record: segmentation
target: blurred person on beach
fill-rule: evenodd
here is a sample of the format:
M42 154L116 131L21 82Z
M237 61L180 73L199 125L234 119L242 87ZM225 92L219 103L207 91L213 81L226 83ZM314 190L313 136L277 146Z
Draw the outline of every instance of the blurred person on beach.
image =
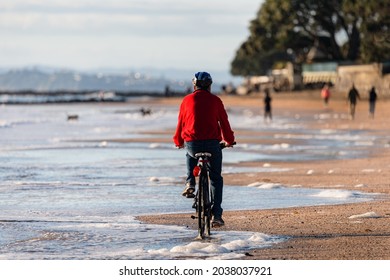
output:
M373 86L370 91L369 94L369 116L372 118L374 118L375 111L375 107L377 98L377 94L374 86Z
M233 145L235 138L228 119L228 116L222 101L219 97L211 93L212 78L208 72L197 72L192 80L194 91L185 97L180 106L176 131L173 140L177 148L187 148L186 158L187 172L186 185L182 195L188 198L195 198L195 177L193 174L193 169L197 164L197 160L194 155L199 152L208 152L212 154L209 164L210 170L209 174L211 189L211 195L213 200L212 213L213 217L212 224L215 227L223 226L224 222L222 218L222 214L223 210L221 206L222 202L223 192L222 161L222 150L219 142L224 141L228 147Z
M272 106L271 108L272 97L270 96L270 92L268 88L266 88L264 92L265 92L265 95L263 100L264 102L264 121L266 122L267 120L272 121Z
M326 109L328 106L329 100L331 93L330 94L330 89L329 84L326 83L322 89L321 92L321 96L323 100L324 106Z
M352 87L349 92L347 98L350 106L349 107L350 118L353 119L354 119L355 115L356 106L357 102L357 99L360 99L360 97L359 93L356 88L354 84L353 83Z

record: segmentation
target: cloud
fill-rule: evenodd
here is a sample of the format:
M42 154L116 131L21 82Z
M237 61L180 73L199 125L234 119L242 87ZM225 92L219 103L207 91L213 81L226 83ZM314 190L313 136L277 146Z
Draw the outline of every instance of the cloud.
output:
M247 11L243 8L242 13L245 19L240 18L240 10L237 10L238 5L232 5L220 0L208 1L196 1L192 2L171 0L160 1L154 0L130 1L119 0L103 1L92 1L88 0L72 1L45 0L41 1L3 0L0 4L1 15L0 20L0 28L1 32L17 34L34 33L49 34L62 33L81 34L86 33L115 34L132 34L146 36L169 36L173 34L177 36L217 36L222 33L236 34L242 31L243 25L247 26Z
M5 39L0 44L0 56L5 65L35 63L52 65L89 67L113 64L121 66L128 65L169 65L173 67L194 64L207 63L217 68L227 68L236 48L246 39L249 21L255 16L261 2L250 0L233 1L219 0L202 0L194 1L172 0L112 0L108 1L96 0L2 0L0 4L0 36ZM193 55L199 53L199 49L203 49L201 57Z

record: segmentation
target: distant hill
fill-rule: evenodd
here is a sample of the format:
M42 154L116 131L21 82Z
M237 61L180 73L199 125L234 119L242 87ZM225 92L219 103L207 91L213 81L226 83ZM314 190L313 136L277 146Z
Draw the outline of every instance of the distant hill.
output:
M183 81L173 80L169 80L162 77L154 77L136 72L132 72L124 74L106 74L101 72L91 73L84 73L68 70L61 70L47 71L36 68L25 68L0 72L0 91L16 91L31 90L41 92L56 91L60 90L73 91L91 91L95 90L110 91L137 92L164 92L167 85L171 89L177 91L184 91L190 84Z
M167 86L171 91L184 92L191 86L191 79L194 75L194 71L188 71L169 69L165 70L145 69L141 72L111 69L88 71L83 72L71 70L65 70L41 67L30 67L10 70L4 69L0 69L0 91L24 91L28 90L40 92L46 92L63 90L66 91L109 91L132 92L153 92L164 93ZM220 72L212 73L215 82L214 85L215 90L219 90L221 84L230 79L227 74Z

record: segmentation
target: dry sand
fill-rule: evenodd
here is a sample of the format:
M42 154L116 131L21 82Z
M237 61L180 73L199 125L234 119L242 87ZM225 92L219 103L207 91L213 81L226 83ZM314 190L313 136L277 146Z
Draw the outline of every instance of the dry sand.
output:
M250 174L224 175L225 184L245 186L254 182L280 183L289 186L297 185L308 188L341 189L381 194L373 201L352 204L249 211L224 211L225 226L220 230L234 230L259 232L274 235L281 235L291 237L286 241L267 248L258 249L248 253L247 259L341 260L339 259L360 260L390 259L390 124L390 100L379 99L374 120L368 116L368 100L358 102L355 120L348 119L348 108L343 95L332 96L328 109L324 107L317 91L303 93L273 94L273 112L275 120L280 115L295 117L306 120L304 125L317 129L350 130L363 130L368 134L378 137L376 146L367 146L370 155L366 158L341 160L288 162L273 162L272 167L290 168L290 171ZM195 228L195 221L187 214L162 215L137 217L143 222L164 224L181 225ZM237 106L246 106L262 113L262 94L247 97L231 96L221 96L227 109ZM261 135L262 131L235 130L237 142L241 144L257 142L264 144L264 140L254 140L254 135ZM151 102L179 105L181 98L171 98L169 99L157 99ZM160 131L162 141L170 141L173 131ZM267 144L277 144L286 143L287 139L273 139ZM352 218L350 216L372 213L375 217ZM245 164L249 166L263 166L264 162L250 162ZM322 114L333 117L322 119L318 117Z

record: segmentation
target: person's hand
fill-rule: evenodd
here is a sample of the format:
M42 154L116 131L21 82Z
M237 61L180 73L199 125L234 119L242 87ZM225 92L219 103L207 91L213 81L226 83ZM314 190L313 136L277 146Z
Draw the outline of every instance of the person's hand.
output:
M225 142L221 142L220 145L221 148L224 149L222 148L232 147L237 144L235 143L237 142L229 143Z
M184 147L184 145L176 145L176 148L179 149L183 149Z

